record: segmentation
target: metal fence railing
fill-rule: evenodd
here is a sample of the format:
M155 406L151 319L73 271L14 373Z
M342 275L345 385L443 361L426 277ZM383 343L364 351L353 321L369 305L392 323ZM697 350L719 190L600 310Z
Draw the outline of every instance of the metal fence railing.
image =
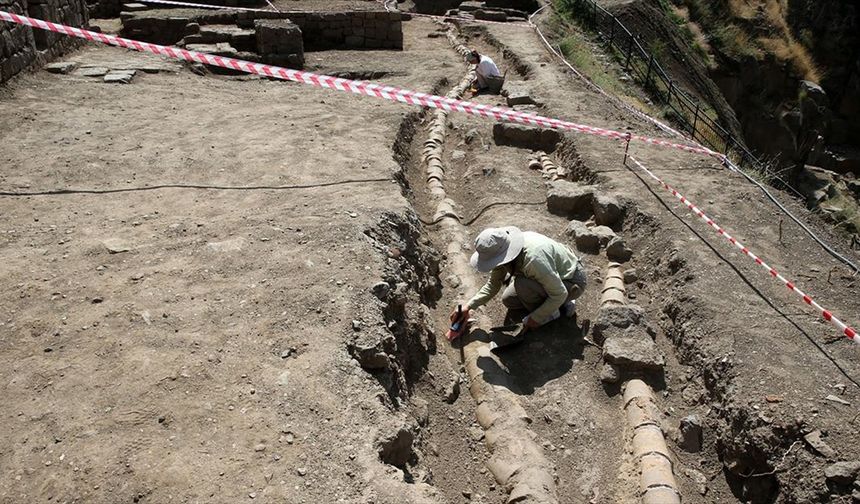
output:
M715 120L706 114L700 102L683 90L671 79L652 53L644 49L639 41L625 25L615 16L592 0L561 0L568 11L596 33L600 40L604 42L609 50L618 56L626 71L667 107L669 112L681 128L690 134L692 138L713 150L724 154L740 167L754 169L763 173L767 171L763 165L745 146Z

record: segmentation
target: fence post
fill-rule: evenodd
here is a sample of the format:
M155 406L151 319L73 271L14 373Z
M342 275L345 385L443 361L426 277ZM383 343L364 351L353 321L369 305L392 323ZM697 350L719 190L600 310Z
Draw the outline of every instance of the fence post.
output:
M617 21L615 17L616 16L612 16L612 21L611 25L610 34L608 41L607 47L610 49L612 48L612 44L614 39L615 25Z
M632 53L634 42L634 38L632 33L630 33L630 36L628 45L626 58L625 65L625 71L629 71L629 69Z
M592 10L593 16L592 15L593 23L596 29L600 27L599 26L597 20L597 3L594 1L592 1L593 11Z
M672 94L673 90L674 82L675 81L669 80L669 85L667 94L666 103L669 104L671 103Z
M693 137L695 138L696 129L697 121L700 109L698 103L696 103L696 107L694 115L693 126L692 125L693 131Z
M724 155L728 158L728 154L730 150L731 144L733 141L733 137L729 134L726 140L726 146Z
M645 81L645 86L647 87L650 83L650 77L653 66L654 60L654 56L655 55L651 54L650 55L646 76Z

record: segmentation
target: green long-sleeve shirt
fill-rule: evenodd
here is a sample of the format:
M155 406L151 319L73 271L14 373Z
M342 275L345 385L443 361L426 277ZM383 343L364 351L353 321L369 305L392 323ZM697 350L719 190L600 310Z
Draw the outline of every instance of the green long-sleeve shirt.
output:
M568 295L567 289L562 280L572 278L579 262L577 256L566 246L538 233L532 232L524 232L523 250L515 260L510 263L496 267L491 271L490 278L468 303L469 309L475 309L485 304L497 294L503 285L507 274L524 276L540 283L549 296L544 302L528 316L541 324L547 321L552 313L564 303Z

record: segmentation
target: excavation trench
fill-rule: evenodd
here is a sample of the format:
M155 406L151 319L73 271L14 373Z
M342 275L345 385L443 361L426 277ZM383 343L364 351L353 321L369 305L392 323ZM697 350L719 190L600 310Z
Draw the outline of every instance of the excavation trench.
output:
M659 393L622 399L619 386L599 387L598 374L603 352L578 341L559 344L550 336L526 345L531 355L513 353L501 359L486 349L487 334L478 329L462 348L438 344L447 356L445 364L431 358L428 367L436 377L419 379L414 388L419 402L445 388L446 402L429 400L431 420L420 449L432 453L431 445L442 439L453 440L451 433L433 428L435 422L453 418L460 422L444 426L470 430L472 441L456 440L446 446L472 449L472 464L485 465L508 499L526 502L635 502L684 494L687 501L737 486L732 492L759 500L778 491L777 476L771 474L739 483L734 471L746 474L770 471L792 440L798 439L800 430L786 426L787 442L775 442L777 436L744 435L743 431L753 421L749 411L732 404L730 364L708 357L684 337L685 332L701 330L702 321L695 316L695 303L684 303L675 291L686 279L682 254L653 246L663 236L660 221L631 203L617 231L631 230L626 237L637 254L633 264L649 273L629 286L628 298L638 295L650 320L660 323L655 342L666 357L667 377L643 376ZM393 149L400 168L397 178L422 222L420 235L431 242L441 259L436 279L443 286L425 318L438 338L444 330L450 305L477 291L481 281L468 267L468 254L477 226L510 221L555 236L568 221L545 216L546 191L528 184L509 184L514 177L538 177L529 173L529 163L548 180L562 176L588 185L610 181L590 170L577 153L577 139L564 136L549 154L531 153L490 140L487 125L475 119L457 117L457 124L444 111L429 110L406 115ZM686 389L700 388L713 408L708 420L723 441L708 441L699 453L687 454L680 448L674 409L689 410L667 393L679 374L691 380ZM527 81L532 70L499 42L473 31L473 43L509 64ZM659 455L632 447L636 432L641 436L667 434ZM602 256L584 255L596 290L608 264ZM651 416L636 425L625 427L631 404L641 405ZM598 317L596 294L581 298L580 317ZM675 484L652 480L642 467L647 464L658 467L657 474L674 471ZM477 328L492 327L500 312L491 310L477 313ZM424 457L429 471L437 476L446 472L443 458ZM474 483L453 477L444 481L456 485L453 494ZM466 78L454 82L453 97L465 89ZM471 398L456 394L461 382L468 385ZM471 421L473 410L484 434L476 434ZM482 438L489 452L476 451L473 442ZM435 92L442 92L452 84L438 81ZM503 159L521 172L518 176L498 160ZM550 365L536 361L535 354L553 361ZM733 467L720 480L725 462ZM457 43L455 33L449 32L454 47ZM691 467L691 456L702 462Z
M584 373L569 373L571 367L587 360L598 361L597 351L578 340L579 328L570 325L536 338L526 350L500 357L489 352L487 329L499 313L477 312L477 325L463 345L444 345L449 360L462 371L489 454L486 466L510 502L585 502L604 493L629 496L635 495L634 484L618 470L623 444L620 398L607 397L599 387L595 369L583 368ZM581 172L575 150L565 138L551 146L552 154L529 152L488 139L486 122L453 124L445 111L433 110L409 115L403 122L393 151L402 171L397 175L406 195L417 210L436 249L443 252L443 300L434 316L438 332L447 322L448 305L478 290L481 281L468 265L474 221L499 218L520 208L535 215L521 226L531 228L530 221L546 234L556 234L545 226L564 225L564 220L545 213L546 191L538 175L529 173L529 161L548 180ZM456 98L465 90L471 80L468 73L448 94ZM448 32L449 39L461 55L465 52L453 31ZM481 187L491 203L470 192L469 186ZM591 300L582 300L584 314L594 309ZM547 356L539 359L528 358L535 349ZM588 449L567 448L564 443L584 444ZM535 181L526 185L517 181L524 176ZM542 386L560 378L564 383ZM614 488L620 479L624 490Z

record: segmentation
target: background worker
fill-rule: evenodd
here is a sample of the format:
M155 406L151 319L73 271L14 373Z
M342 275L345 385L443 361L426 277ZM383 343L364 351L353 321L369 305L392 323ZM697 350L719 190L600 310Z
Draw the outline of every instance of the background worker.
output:
M470 310L484 305L500 291L503 285L507 284L502 296L502 303L510 310L525 310L530 313L524 320L524 329L533 329L558 318L563 314L568 317L575 316L575 299L581 295L587 284L586 272L581 261L567 246L538 233L522 231L515 226L498 228L487 228L479 234L475 242L475 251L470 260L473 267L483 273L490 272L490 278L465 306L463 320L468 320ZM458 318L456 309L451 316L453 321Z
M504 78L493 60L488 56L482 55L476 51L472 51L467 57L467 62L476 66L476 87L478 91L486 89L493 94L499 94L504 83Z

